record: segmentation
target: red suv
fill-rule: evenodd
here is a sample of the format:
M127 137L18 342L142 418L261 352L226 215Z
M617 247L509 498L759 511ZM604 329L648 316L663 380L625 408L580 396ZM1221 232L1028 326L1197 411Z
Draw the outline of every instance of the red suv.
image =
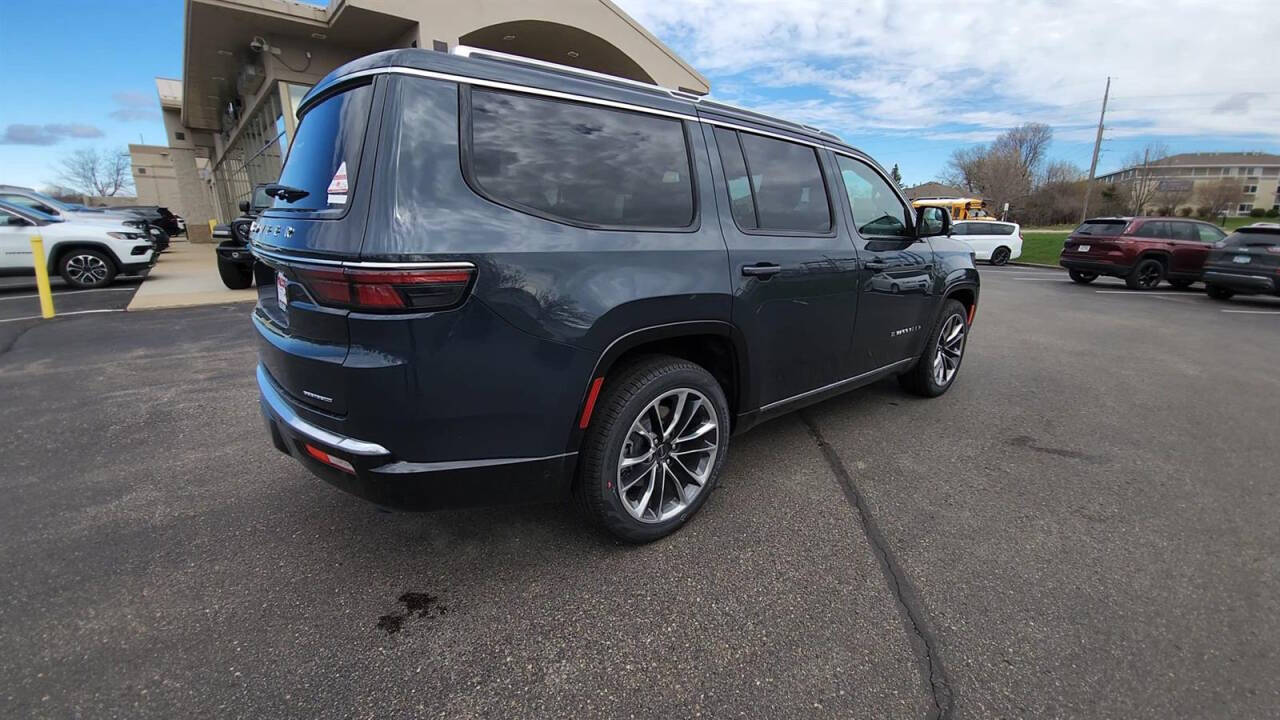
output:
M1100 274L1124 278L1129 288L1137 290L1155 289L1163 279L1178 288L1184 288L1201 279L1203 265L1212 245L1224 239L1226 233L1210 223L1181 218L1161 217L1140 217L1136 218L1098 218L1086 220L1066 239L1059 264L1067 269L1072 280L1082 284L1092 283Z

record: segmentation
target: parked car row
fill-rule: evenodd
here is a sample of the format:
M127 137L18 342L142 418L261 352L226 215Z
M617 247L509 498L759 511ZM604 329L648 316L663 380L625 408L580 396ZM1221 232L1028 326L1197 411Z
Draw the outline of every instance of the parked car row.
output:
M101 220L110 219L141 228L152 240L158 252L164 252L169 246L171 235L186 233L185 222L166 208L154 206L130 206L106 208L88 208L82 205L64 202L30 188L10 185L0 185L0 201L31 209L48 216L64 220Z
M1066 239L1059 263L1076 283L1089 284L1103 275L1123 278L1130 289L1153 290L1164 281L1177 288L1186 288L1198 281L1204 282L1210 297L1225 300L1238 293L1280 294L1280 223L1260 223L1240 228L1230 235L1210 223L1185 218L1165 217L1105 217L1086 220Z
M143 273L153 266L157 257L157 251L145 228L124 222L121 216L68 217L66 213L56 216L45 213L31 207L0 200L0 275L29 275L35 273L31 237L36 234L42 236L45 254L44 261L50 274L58 274L71 286L82 289L98 288L109 284L118 276Z

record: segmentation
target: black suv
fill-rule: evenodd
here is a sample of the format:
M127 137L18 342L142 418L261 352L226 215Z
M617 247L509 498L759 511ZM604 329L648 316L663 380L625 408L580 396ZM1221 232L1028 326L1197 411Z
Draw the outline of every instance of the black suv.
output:
M939 396L955 381L978 298L978 277L969 247L949 239L946 210L912 209L877 163L831 134L660 88L462 47L453 54L415 50L388 51L351 62L325 77L302 101L299 127L273 198L252 232L253 252L277 272L275 285L261 288L253 319L260 338L259 388L273 443L331 484L383 506L411 510L575 496L588 515L626 541L648 541L675 530L705 502L725 460L729 436L777 415L892 375L921 396Z

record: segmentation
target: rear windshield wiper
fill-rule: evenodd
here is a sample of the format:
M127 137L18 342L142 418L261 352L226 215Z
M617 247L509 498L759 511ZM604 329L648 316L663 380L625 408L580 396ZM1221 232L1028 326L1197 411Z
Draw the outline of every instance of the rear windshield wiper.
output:
M287 185L279 184L271 184L264 187L264 192L269 196L292 203L309 195L309 191Z

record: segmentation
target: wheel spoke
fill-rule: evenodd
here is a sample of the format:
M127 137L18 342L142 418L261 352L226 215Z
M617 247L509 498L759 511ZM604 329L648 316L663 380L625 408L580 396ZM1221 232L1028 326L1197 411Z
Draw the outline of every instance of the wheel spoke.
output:
M678 445L682 444L691 440L699 438L716 429L716 423L712 421L708 421L700 426L691 433L673 441L673 444Z
M676 396L676 403L669 416L669 425L661 428L661 439L667 440L673 437L682 416L688 395L688 391L681 391Z
M686 473L690 479L700 487L705 484L705 478L698 474L691 471L684 463L681 459L677 457L671 458L679 465L680 469ZM708 464L708 471L711 466Z
M670 477L670 481L675 489L679 502L682 506L687 504L688 500L684 489L679 479L673 471L669 468L669 464L663 464L663 472Z
M635 507L637 517L642 516L647 508L653 493L655 482L657 466L656 462L645 475L648 479L648 483L645 491Z
M620 469L624 469L650 460L654 456L654 451L652 448L642 456L631 458L624 458L620 463Z

